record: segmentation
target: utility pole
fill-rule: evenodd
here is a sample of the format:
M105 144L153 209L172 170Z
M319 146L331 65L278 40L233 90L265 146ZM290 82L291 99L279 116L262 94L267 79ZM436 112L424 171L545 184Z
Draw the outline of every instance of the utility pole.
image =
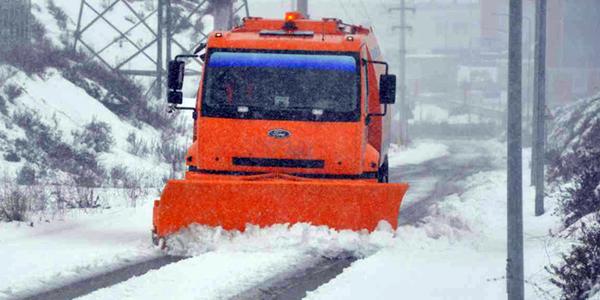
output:
M507 291L509 300L524 300L523 241L522 183L522 112L521 101L522 73L522 0L510 0L509 35L508 93L507 122L507 251Z
M163 58L163 31L165 26L164 17L165 0L158 0L157 17L157 26L158 24L157 32L157 52L156 56L157 60L155 67L156 67L156 76L155 94L156 98L160 99L162 98L163 88L163 65L164 67ZM166 26L168 31L170 31L168 26ZM165 1L170 2L170 0Z
M545 182L544 159L546 137L545 126L545 114L546 62L546 12L547 8L545 0L536 1L535 60L534 97L533 128L534 136L532 151L532 181L535 186L536 195L535 196L535 215L538 216L544 214L544 186Z
M308 13L308 0L296 0L296 11L303 13L301 14L308 18L309 14Z
M233 1L229 0L214 1L215 8L214 21L214 30L227 30L231 28L233 24Z
M409 143L408 124L408 119L409 115L408 110L410 109L406 97L406 31L412 30L412 26L407 26L406 21L406 11L409 10L415 12L415 7L406 7L405 0L400 0L400 7L393 7L388 10L391 11L400 10L400 26L392 26L392 30L400 30L400 41L399 72L399 88L400 100L393 111L398 111L399 115L399 129L397 139L397 145L406 145Z

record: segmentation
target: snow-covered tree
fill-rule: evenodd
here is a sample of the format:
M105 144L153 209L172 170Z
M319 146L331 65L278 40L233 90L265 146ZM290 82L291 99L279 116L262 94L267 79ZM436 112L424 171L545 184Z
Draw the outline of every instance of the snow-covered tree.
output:
M579 239L580 243L572 248L570 253L564 255L562 264L555 266L551 266L550 270L556 277L551 281L563 290L563 299L584 299L596 292L595 286L600 284L600 113L600 95L587 99L581 100L573 105L559 109L556 113L557 119L549 139L550 143L549 160L550 160L549 171L550 179L559 182L567 187L563 196L560 208L566 226L580 226L582 233ZM582 219L587 216L586 220L592 220L587 225Z

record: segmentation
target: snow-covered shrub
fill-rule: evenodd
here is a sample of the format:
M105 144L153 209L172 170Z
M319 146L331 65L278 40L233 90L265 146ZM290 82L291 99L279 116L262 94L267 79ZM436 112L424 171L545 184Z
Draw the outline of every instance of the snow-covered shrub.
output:
M89 187L100 187L105 181L106 173L104 169L99 163L95 152L84 150L75 152L71 160L70 168L64 170L74 175L75 182L78 186Z
M180 118L179 120L174 120L169 127L163 129L160 140L153 143L153 152L159 159L168 163L171 167L171 172L169 176L171 178L177 178L185 168L185 163L184 163L187 151L187 141L183 142L182 139L178 139L173 137L184 137L187 135L191 138L188 124Z
M48 12L53 16L55 20L57 25L61 31L60 37L60 41L67 47L70 43L70 39L68 27L68 22L69 18L65 11L56 5L53 0L48 0L47 5Z
M26 194L22 189L15 185L9 182L4 181L0 187L0 220L9 222L18 221L26 221L26 215L29 210L29 203L28 198Z
M88 149L93 149L96 153L106 152L110 151L111 148L114 143L114 138L112 137L111 128L109 124L105 122L93 120L90 123L86 124L82 130L73 132L74 139L76 143Z
M562 289L562 299L586 299L594 295L598 291L594 288L600 284L600 226L597 225L589 228L584 225L581 227L582 233L579 239L579 244L572 247L571 251L568 255L563 255L561 266L552 265L549 270L556 276L550 281ZM600 222L600 215L598 215L598 222Z
M130 206L135 207L137 206L137 202L140 197L144 195L144 190L142 184L143 179L143 175L139 173L131 173L125 178L123 182L123 186L126 190L127 196L130 202Z
M185 158L185 156L187 149L185 146L179 145L175 143L171 143L167 141L165 142L157 142L154 147L154 150L160 159L172 165L177 165L177 166L181 165L181 169L180 167L173 171L178 171L182 170L183 163Z
M21 160L17 153L11 150L8 151L8 152L4 154L4 160L11 162L18 162Z
M0 113L6 115L8 114L7 105L5 98L1 95L0 96Z
M140 138L139 139L135 133L136 132L130 132L126 140L129 144L129 146L128 151L133 154L137 156L146 156L149 152L149 148L146 142L144 141Z
M130 177L130 174L127 168L123 166L114 166L110 171L110 182L112 186L118 187L123 186L124 182L129 175Z
M160 160L164 161L169 164L171 169L170 171L169 178L178 178L184 169L185 165L184 162L187 149L186 145L181 145L177 143L172 142L168 139L157 142L154 143L153 150L155 154Z
M16 85L12 84L6 84L4 88L4 93L9 100L9 101L14 102L14 98L15 99L21 96L23 92L22 88Z
M585 216L596 214L599 222L600 220L600 95L592 98L578 101L574 104L560 109L555 114L557 118L549 138L549 150L548 155L549 163L548 174L550 180L568 186L564 191L559 208L566 226L581 226L583 233L579 240L579 244L573 247L569 253L564 255L562 263L558 266L554 265L549 268L555 277L551 281L563 291L562 299L584 299L591 296L590 292L600 281L600 225L586 227L581 220Z
M17 175L17 184L22 185L31 185L35 184L36 180L36 173L35 169L28 165L24 165L19 171Z
M600 194L597 187L600 183L600 96L578 101L573 105L562 108L556 112L557 119L549 138L549 161L548 172L550 181L567 182L572 186L566 189L566 197L562 198L561 212L564 216L565 225L569 225L586 215L600 210Z
M14 124L22 128L26 134L26 138L19 138L15 140L15 150L21 158L25 158L28 162L36 163L41 162L47 155L46 151L58 152L60 153L64 147L61 143L61 137L59 132L54 128L52 128L41 121L38 114L31 111L17 111L12 114L12 119Z
M100 207L100 199L99 195L95 194L94 189L90 187L80 186L75 187L76 193L76 197L72 201L68 202L68 206L72 208L96 208Z
M59 28L63 31L67 31L68 16L64 11L64 10L57 6L56 5L53 0L48 0L47 5L48 10L52 16L53 16L56 21Z
M77 185L89 187L95 187L101 185L104 180L105 171L97 161L97 154L95 150L82 147L75 148L61 139L62 133L54 127L48 125L41 121L39 116L35 113L30 111L20 111L13 114L13 121L25 131L26 135L25 139L20 138L15 140L15 151L17 151L19 157L24 158L29 162L36 164L43 169L54 169L63 171L71 175Z
M118 166L111 169L110 174L110 180L113 186L116 187L123 188L125 191L131 206L134 207L137 205L137 201L144 193L144 189L142 183L144 180L144 176L140 173L132 172L125 167L121 166Z

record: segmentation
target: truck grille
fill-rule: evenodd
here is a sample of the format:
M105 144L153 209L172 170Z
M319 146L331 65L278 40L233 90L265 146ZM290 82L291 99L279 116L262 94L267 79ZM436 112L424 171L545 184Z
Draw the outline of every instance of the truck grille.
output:
M308 160L286 159L257 158L233 157L233 165L245 166L268 167L298 168L324 168L324 160Z

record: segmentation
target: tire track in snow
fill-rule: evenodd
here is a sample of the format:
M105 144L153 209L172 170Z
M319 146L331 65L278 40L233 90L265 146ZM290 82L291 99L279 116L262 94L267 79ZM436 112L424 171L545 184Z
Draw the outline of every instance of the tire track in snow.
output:
M459 182L476 173L494 169L494 162L490 157L492 155L486 147L478 145L478 141L446 141L449 146L450 155L429 161L419 165L406 165L390 169L390 182L409 182L410 188L400 209L399 226L406 225L417 225L423 222L424 218L429 215L432 207L447 196L462 192Z
M303 299L307 294L307 292L315 290L322 285L339 275L345 268L350 266L358 258L348 255L344 255L333 258L323 257L314 264L282 274L277 275L259 285L243 292L232 298L234 300L250 300L254 299L273 300Z
M31 300L36 300L73 299L103 288L109 287L134 277L142 275L151 270L155 270L172 263L179 262L187 257L167 256L161 256L118 268L111 271L90 277L56 288L50 290L42 291L32 294L19 297L16 299Z

